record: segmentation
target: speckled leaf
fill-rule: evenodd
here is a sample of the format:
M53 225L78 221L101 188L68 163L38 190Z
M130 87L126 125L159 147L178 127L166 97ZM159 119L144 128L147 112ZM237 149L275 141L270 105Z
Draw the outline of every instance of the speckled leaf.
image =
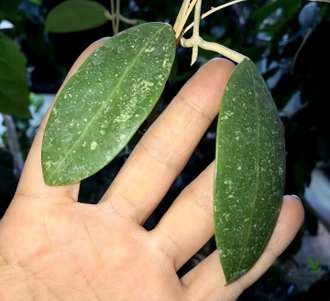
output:
M280 208L283 192L285 173L285 153L283 129L277 110L269 91L259 72L251 60L244 59L235 69L227 84L221 103L217 129L216 158L214 190L214 207L216 242L227 284L231 283L244 274L254 265L263 251L270 237L275 226Z
M76 182L93 174L105 166L121 151L141 125L157 102L163 90L171 69L175 54L175 37L171 26L161 23L146 23L128 29L118 34L110 39L90 56L68 82L59 96L51 112L44 136L42 148L42 165L45 183L49 185L64 185Z

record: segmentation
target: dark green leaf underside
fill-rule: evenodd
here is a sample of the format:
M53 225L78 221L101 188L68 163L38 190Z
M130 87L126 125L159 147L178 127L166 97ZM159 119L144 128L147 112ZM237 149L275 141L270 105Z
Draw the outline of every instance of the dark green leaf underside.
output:
M251 60L244 59L235 69L227 84L221 103L217 131L216 156L214 191L214 207L216 242L227 284L231 283L244 274L253 266L263 251L271 235L278 217L283 192L285 172L285 151L282 125L277 110L267 87L259 72Z
M24 56L20 51L18 45L6 36L0 33L0 106L0 112L22 118L30 118L31 116L28 109L29 103L29 96L26 64L26 60Z
M88 58L78 71L68 82L59 96L50 115L43 140L42 155L42 165L45 182L49 185L65 185L79 181L93 174L105 166L121 151L141 125L157 102L163 90L171 69L175 54L175 37L172 28L168 25L161 23L146 23L126 30L111 38Z
M47 17L45 26L47 32L56 33L65 33L81 31L94 28L102 25L109 21L107 19L105 16L106 8L100 4L96 2L85 0L69 0L58 5L49 13Z

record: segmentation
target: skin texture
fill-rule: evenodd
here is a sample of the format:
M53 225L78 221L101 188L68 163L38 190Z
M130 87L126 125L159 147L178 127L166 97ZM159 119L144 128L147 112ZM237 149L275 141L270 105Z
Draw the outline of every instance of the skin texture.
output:
M27 300L135 300L234 300L267 270L293 239L300 227L304 215L301 203L293 197L285 196L277 225L270 241L262 256L251 270L237 281L226 286L218 255L216 251L181 279L177 277L176 271L208 241L214 233L212 205L213 177L213 163L181 193L153 231L147 231L141 226L157 206L190 157L197 144L217 114L223 90L234 66L229 61L217 59L205 64L185 86L143 137L98 205L78 204L79 183L60 187L49 187L44 184L40 162L41 144L48 113L39 129L27 160L15 197L0 224L0 301ZM69 78L88 56L105 41L101 40L92 44L78 59L69 73Z

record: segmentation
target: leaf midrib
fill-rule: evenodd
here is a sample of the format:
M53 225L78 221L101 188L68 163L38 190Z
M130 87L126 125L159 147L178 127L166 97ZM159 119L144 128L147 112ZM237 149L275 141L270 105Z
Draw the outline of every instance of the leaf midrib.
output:
M59 162L56 167L50 175L47 182L51 181L58 170L62 165L62 164L67 158L78 142L79 142L86 132L86 131L90 126L96 120L95 116L98 116L99 113L105 106L111 98L113 94L121 84L126 75L139 58L140 56L143 52L149 45L157 35L167 27L163 27L158 31L150 38L148 43L143 47L141 49L132 61L127 67L123 75L120 79L115 86L112 91L106 99L106 100L100 107L94 115L94 119L93 117L90 122L87 123L85 128L83 129L81 134L68 150Z
M240 270L242 263L246 253L247 247L247 246L251 232L253 218L255 205L256 205L256 201L259 189L259 177L260 147L260 124L258 119L257 126L257 154L256 156L258 164L258 170L256 178L257 184L256 182L255 196L253 201L252 210L252 216L251 216L248 228L247 237L245 241L245 247L242 249L244 250L237 270L238 271ZM249 65L249 67L251 71L253 83L254 95L256 95L256 84L254 75L254 71ZM257 98L256 101L256 110L259 118L259 116L260 109L259 104Z

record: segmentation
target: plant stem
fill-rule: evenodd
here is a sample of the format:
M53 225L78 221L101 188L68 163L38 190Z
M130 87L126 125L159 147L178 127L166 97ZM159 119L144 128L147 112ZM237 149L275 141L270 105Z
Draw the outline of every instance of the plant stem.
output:
M203 14L202 13L201 19L203 19L207 17L213 13L227 7L247 0L235 0L219 6L217 7L213 7L207 12ZM190 25L185 28L184 33L185 33L191 29L194 25L194 23L191 23Z
M115 14L116 18L115 18L116 20L116 33L120 32L119 31L120 17L120 0L117 0L116 3L116 16Z
M16 131L15 124L12 117L10 115L2 114L4 122L5 127L6 125L9 149L13 157L14 169L14 174L19 178L21 174L23 167L24 163L23 158L21 153Z
M240 63L244 58L248 59L247 57L235 51L217 43L205 41L200 36L197 42L196 40L181 38L180 42L181 46L187 48L191 48L197 43L198 47L202 48L203 49L213 51L218 53L236 62L236 63Z
M119 16L119 20L124 23L131 25L135 25L138 24L139 20L131 19L127 18L120 14ZM112 16L108 10L106 12L105 10L105 15L108 20L113 20L114 17Z
M198 45L200 36L199 33L200 24L201 12L202 0L198 0L198 2L196 3L194 15L194 21L193 34L191 39L195 42L192 47L192 54L191 65L192 65L196 62L198 55Z
M191 2L186 0L184 0L184 1L181 7L183 9L181 10L180 8L179 14L175 23L175 27L173 27L177 41L181 36L182 35L183 29L189 17L191 12L198 0L191 0Z
M178 31L178 29L183 18L185 16L190 3L190 0L184 0L181 6L177 17L175 23L173 27L173 29L175 32L176 34Z
M199 0L192 0L189 6L184 20L184 24L182 24L182 28L181 32L182 31L184 26L190 15L195 6L198 1Z
M114 0L110 0L111 12L112 17L111 22L112 20L112 26L114 36L116 33L117 35L116 28L116 20L115 13Z
M111 13L107 10L104 12L106 18L111 21L113 20L113 17Z
M124 23L131 25L136 25L138 22L138 20L130 19L125 17L121 15L119 17L120 21L122 21Z
M302 49L312 33L313 32L311 28L309 28L306 35L303 40L297 51L294 56L291 70L291 74L294 74L294 72L297 60L300 53Z
M237 63L240 63L244 58L247 59L249 58L235 51L220 44L212 42L204 41L206 40L201 39L200 44L199 42L199 47L203 49L216 52L232 60Z
M187 48L192 48L192 55L191 66L196 62L198 55L198 47L202 48L202 49L214 51L238 63L239 63L246 57L243 55L220 44L206 41L201 38L199 32L201 17L201 12L202 0L198 0L194 3L195 7L194 22L186 28L184 32L188 30L193 26L193 34L191 38L187 39L181 37L180 42L181 46ZM204 18L208 16L214 12L226 7L235 3L241 2L246 0L235 0L229 3L213 8L208 12L204 14ZM182 17L179 24L182 24L182 20L186 21L190 13L189 11L192 7L192 5L188 7L185 17ZM178 26L179 30L181 28ZM182 33L182 31L179 32Z

